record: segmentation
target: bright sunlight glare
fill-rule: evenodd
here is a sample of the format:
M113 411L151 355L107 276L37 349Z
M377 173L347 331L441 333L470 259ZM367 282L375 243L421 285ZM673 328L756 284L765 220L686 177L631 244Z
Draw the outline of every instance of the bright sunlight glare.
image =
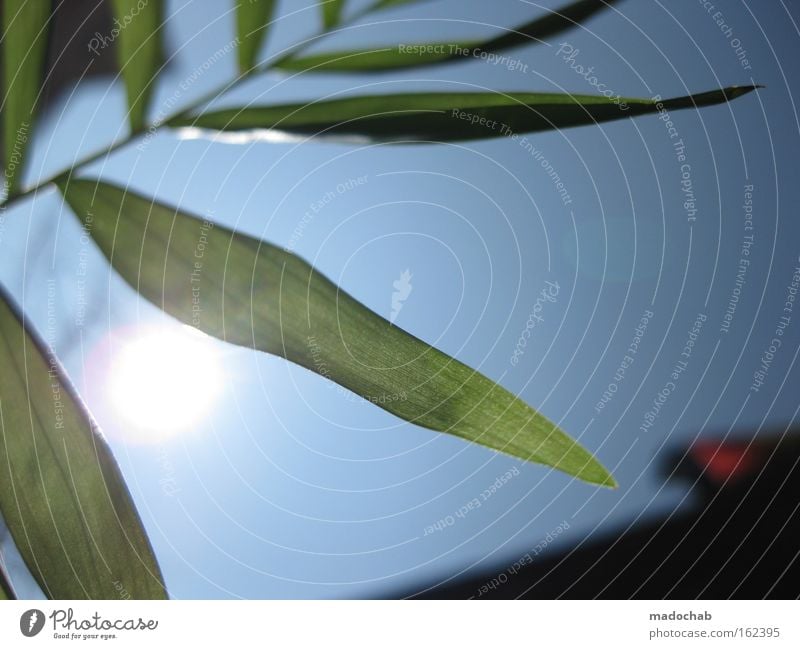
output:
M119 415L125 418L126 422L152 439L157 439L188 430L197 425L210 410L222 387L221 368L211 339L191 327L185 326L180 328L144 330L130 340L125 340L114 357L109 385L111 401Z

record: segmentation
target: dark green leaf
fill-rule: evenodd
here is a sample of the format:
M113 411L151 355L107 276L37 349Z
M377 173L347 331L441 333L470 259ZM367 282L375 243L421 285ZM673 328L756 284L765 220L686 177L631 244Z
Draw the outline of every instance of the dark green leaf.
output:
M4 571L4 568L2 564L0 564L0 601L12 599L16 599L13 589L12 589L10 581Z
M362 96L298 104L226 109L207 113L194 117L180 117L169 123L174 126L191 126L222 131L244 131L267 129L300 135L389 141L406 140L445 141L500 137L515 137L519 134L592 124L652 113L717 104L736 98L753 90L753 85L729 88L657 102L651 99L620 98L615 99L602 96L538 93L427 93Z
M436 431L446 432L520 458L552 466L592 483L614 487L613 478L590 454L546 418L494 382L388 322L345 293L296 255L270 244L215 225L173 208L102 182L79 180L59 185L71 207L84 223L91 214L92 224L87 230L123 278L146 298L180 320L222 340L284 357L345 387L403 419ZM196 255L202 241L202 259Z
M32 131L41 88L44 76L48 37L48 20L50 16L50 2L43 0L5 0L2 5L2 74L3 84L0 102L2 106L5 179L8 193L12 194L18 190L27 147Z
M122 588L135 598L145 599L166 597L159 569L133 503L109 449L54 356L25 325L7 297L0 292L0 465L0 510L19 551L44 593L55 599L117 599Z
M323 25L326 30L334 27L340 23L344 5L344 0L320 0L320 4L322 11L323 21Z
M291 71L310 70L332 72L372 72L415 67L455 60L465 60L476 57L485 57L524 44L535 43L558 34L588 19L618 0L580 0L526 23L518 26L497 37L482 41L434 42L396 45L365 50L346 50L285 59L277 63L277 67ZM389 7L399 2L378 3Z
M114 16L114 27L108 35L116 41L118 62L126 87L129 111L129 121L134 131L140 131L145 127L147 110L154 86L154 80L162 61L161 34L161 24L163 12L161 0L149 0L145 3L140 0L112 0Z
M276 0L238 0L237 11L238 58L240 72L246 73L252 70L256 65L259 52L267 33L272 18Z

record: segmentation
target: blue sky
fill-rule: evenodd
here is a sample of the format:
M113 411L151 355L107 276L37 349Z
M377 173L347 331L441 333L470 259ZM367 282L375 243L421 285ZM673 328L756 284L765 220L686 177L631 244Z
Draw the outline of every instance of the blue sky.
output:
M85 172L119 182L278 244L287 246L305 213L323 202L292 247L358 299L389 318L395 281L408 269L412 288L395 323L492 377L558 422L612 469L621 487L609 492L406 423L281 359L218 343L224 389L191 432L150 445L133 443L108 398L108 344L141 326L177 327L118 279L94 248L82 241L76 221L51 190L7 212L0 237L0 277L43 333L48 329L47 282L56 280L56 348L109 437L156 550L173 597L357 597L395 593L473 570L514 562L567 521L548 549L671 512L694 500L688 485L665 483L658 454L706 435L749 437L761 429L782 428L797 419L799 313L795 312L758 392L752 383L780 320L798 258L796 157L799 125L793 94L797 86L797 10L778 3L718 1L712 12L695 0L672 3L623 1L585 26L544 44L509 51L527 71L476 60L379 76L265 75L244 84L221 101L227 105L309 99L325 94L429 90L593 91L557 51L566 42L605 85L624 96L673 96L735 84L761 83L767 87L729 105L670 114L677 137L655 116L529 137L541 157L508 139L439 145L361 146L256 142L240 146L159 133L140 151L133 145ZM486 36L522 22L558 2L484 2L439 0L377 16L337 33L317 49ZM110 79L86 83L49 112L36 135L27 181L34 182L124 133L124 91ZM228 2L169 2L168 50L175 54L161 80L151 114L156 115L178 88L182 104L235 77L235 52L218 60L183 91L180 84L234 36ZM314 3L282 2L264 58L318 29ZM509 361L539 295L549 282L558 285L516 366ZM744 241L750 241L747 269L728 332L722 323L737 282ZM510 471L512 477L463 517L454 515ZM647 313L648 324L622 379L615 378ZM566 206L541 158L559 175L572 200ZM92 277L83 294L76 268L84 260ZM612 382L616 393L599 412L596 405ZM78 325L79 295L92 318ZM654 418L652 401L668 390ZM678 361L686 362L677 379L670 378ZM735 50L746 51L748 70Z

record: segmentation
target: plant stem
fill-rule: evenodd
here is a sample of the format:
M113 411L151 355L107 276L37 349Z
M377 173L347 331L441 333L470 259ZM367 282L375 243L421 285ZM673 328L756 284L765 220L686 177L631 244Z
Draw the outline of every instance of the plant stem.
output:
M154 133L164 125L177 118L182 117L196 110L255 75L272 70L299 53L329 33L323 30L305 41L289 48L283 54L272 61L242 73L231 81L208 92L187 106L166 118L133 131L120 140L75 162L69 167L24 190L10 195L0 203L0 214L19 201L40 191L50 184L67 178L81 168L111 154L132 142L145 133ZM367 7L339 25L340 29L370 13L376 7Z
M101 150L95 152L74 163L72 166L48 178L25 190L21 191L9 196L4 202L0 203L0 210L4 210L19 201L42 190L48 185L63 179L69 176L74 171L116 151L132 141L145 131L137 131L131 133L126 137Z

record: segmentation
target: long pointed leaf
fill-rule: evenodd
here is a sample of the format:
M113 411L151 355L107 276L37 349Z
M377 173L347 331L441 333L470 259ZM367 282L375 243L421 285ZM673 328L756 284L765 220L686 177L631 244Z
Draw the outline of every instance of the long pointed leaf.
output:
M384 10L410 4L416 4L422 2L427 2L431 0L376 0L363 12L366 14Z
M241 73L246 73L252 70L256 65L260 48L266 37L269 23L272 19L275 6L275 0L238 0L236 17L237 21L238 49L238 57L239 69Z
M51 351L26 327L7 296L0 292L0 463L0 509L17 548L45 594L55 599L117 599L122 588L135 598L164 598L165 593L159 568L121 474L107 446Z
M344 5L344 0L320 0L320 4L322 12L323 21L323 25L326 30L331 29L340 23Z
M48 21L51 10L50 2L45 0L5 0L2 5L2 77L3 81L0 102L2 106L5 179L9 195L18 190L27 147L31 136L40 92L44 76L48 38Z
M330 72L374 72L416 67L495 54L523 44L535 43L563 32L590 18L597 13L607 8L619 0L579 0L568 5L509 30L502 35L481 41L443 42L434 42L394 45L383 48L339 51L294 57L278 62L277 68L292 71L308 70Z
M613 487L613 478L590 454L547 419L493 381L393 325L352 298L294 254L267 243L224 228L117 187L93 180L79 180L60 184L62 193L81 221L93 220L88 231L122 277L146 298L180 320L222 340L281 356L336 382L403 419L437 431L446 432L520 458L552 466L592 483ZM202 241L202 260L196 255Z
M267 130L308 136L346 138L376 141L414 140L449 141L481 138L514 137L518 134L586 125L652 113L712 105L732 100L753 90L753 85L727 88L689 96L664 100L625 98L616 99L603 96L539 93L436 93L394 94L352 97L310 103L228 109L205 113L195 117L180 117L169 123L173 126L188 126L221 131Z
M162 0L112 0L115 26L107 37L116 41L118 63L126 86L129 111L129 120L132 130L139 131L145 127L147 109L154 86L154 80L162 60L161 35L161 24L163 13Z

